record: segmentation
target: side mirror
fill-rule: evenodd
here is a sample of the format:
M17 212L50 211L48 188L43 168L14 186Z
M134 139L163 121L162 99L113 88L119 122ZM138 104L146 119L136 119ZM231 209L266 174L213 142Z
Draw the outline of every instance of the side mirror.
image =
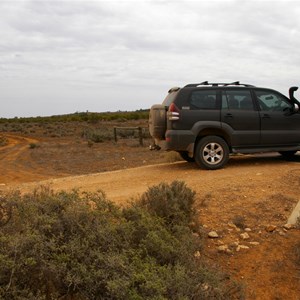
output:
M294 105L290 108L285 108L284 111L284 115L286 116L290 116L298 112L299 110L299 105L295 103L292 104Z
M300 104L298 100L294 97L294 92L298 90L298 87L294 86L295 87L290 87L289 92L289 96L291 101L295 104L297 104L298 108L297 112L299 110L299 106Z

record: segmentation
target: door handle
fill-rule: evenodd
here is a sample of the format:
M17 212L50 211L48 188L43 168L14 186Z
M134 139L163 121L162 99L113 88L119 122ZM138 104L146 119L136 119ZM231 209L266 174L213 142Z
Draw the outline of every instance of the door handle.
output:
M271 118L269 114L263 114L262 118L267 119L267 118Z
M231 113L227 113L226 115L225 113L225 118L233 118L233 115Z

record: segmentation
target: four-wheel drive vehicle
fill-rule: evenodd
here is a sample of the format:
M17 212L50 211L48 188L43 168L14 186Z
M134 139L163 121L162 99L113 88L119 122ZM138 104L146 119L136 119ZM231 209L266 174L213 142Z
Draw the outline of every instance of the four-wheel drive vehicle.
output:
M198 84L189 84L182 88L176 87L170 89L167 96L161 105L153 105L150 110L149 121L149 131L155 142L153 149L173 150L179 152L182 158L188 161L195 161L201 167L212 170L221 168L227 163L230 153L253 153L277 151L284 156L291 157L300 149L300 116L299 109L300 105L293 95L298 87L291 87L289 91L289 98L274 90L267 88L261 88L237 82L231 83L210 83L206 81Z

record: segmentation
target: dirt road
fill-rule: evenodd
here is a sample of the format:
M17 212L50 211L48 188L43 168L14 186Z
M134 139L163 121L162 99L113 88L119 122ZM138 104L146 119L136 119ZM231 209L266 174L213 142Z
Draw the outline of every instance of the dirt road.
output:
M14 182L22 182L26 178L33 180L41 180L47 177L38 174L42 172L35 172L37 169L37 165L30 158L30 153L28 150L30 145L34 145L37 143L37 139L26 137L7 134L5 136L9 143L5 146L0 147L0 183L4 184Z
M245 285L246 299L300 299L300 277L299 266L295 261L295 245L300 242L300 229L285 230L283 227L299 199L300 177L300 155L295 161L289 162L282 160L279 155L237 156L231 157L227 167L221 170L211 171L200 170L194 163L182 162L159 164L103 173L49 179L40 181L35 174L35 166L28 155L28 143L33 141L28 139L23 140L11 138L10 147L0 149L0 162L1 172L6 172L8 180L0 185L0 191L4 192L13 189L18 189L25 193L40 185L48 185L55 190L70 190L74 188L89 191L103 190L109 199L123 205L145 192L148 188L161 182L171 182L175 180L182 180L192 189L196 191L197 205L200 221L207 232L213 230L217 231L219 238L215 239L207 239L207 244L203 254L212 264L217 265L235 279ZM12 180L13 176L23 176L24 181ZM247 228L248 238L242 238L241 233ZM220 251L221 245L228 247L229 251ZM28 160L26 164L20 162L23 158ZM232 223L241 225L236 227Z

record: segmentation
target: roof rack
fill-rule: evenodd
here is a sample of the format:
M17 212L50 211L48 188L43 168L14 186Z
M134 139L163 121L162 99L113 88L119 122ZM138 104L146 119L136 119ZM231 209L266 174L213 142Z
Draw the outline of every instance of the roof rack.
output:
M254 87L253 85L245 84L241 83L238 81L230 83L209 83L208 81L204 81L204 82L193 84L189 84L184 87L197 87L202 85L209 86L213 86L217 87L222 86L241 86L250 87Z

